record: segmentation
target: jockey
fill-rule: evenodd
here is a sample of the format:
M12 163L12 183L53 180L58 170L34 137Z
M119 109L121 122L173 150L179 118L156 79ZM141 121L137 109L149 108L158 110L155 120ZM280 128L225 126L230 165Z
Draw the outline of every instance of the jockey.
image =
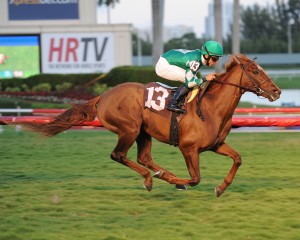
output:
M202 46L201 50L197 49L196 50L174 49L162 54L156 65L155 69L158 76L169 80L182 82L185 85L180 86L175 93L170 103L166 107L168 110L180 113L186 113L186 111L180 108L178 104L187 94L194 86L197 86L207 81L211 81L215 79L215 73L212 73L202 78L197 78L196 74L202 66L208 66L212 67L216 65L219 59L223 53L223 48L218 42L214 41L208 41Z

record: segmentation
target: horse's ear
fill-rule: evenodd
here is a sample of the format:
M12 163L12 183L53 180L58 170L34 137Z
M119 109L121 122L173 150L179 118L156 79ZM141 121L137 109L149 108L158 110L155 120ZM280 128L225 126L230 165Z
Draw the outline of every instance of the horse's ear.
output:
M230 54L228 54L228 59L232 61L232 60L234 57L234 55Z
M239 59L240 62L240 59L247 59L247 57L243 54L242 54L239 52L235 54L234 55L235 58Z
M241 55L239 54L235 54L237 55L233 55L233 59L235 59L238 64L241 64L241 62L239 58L237 57Z

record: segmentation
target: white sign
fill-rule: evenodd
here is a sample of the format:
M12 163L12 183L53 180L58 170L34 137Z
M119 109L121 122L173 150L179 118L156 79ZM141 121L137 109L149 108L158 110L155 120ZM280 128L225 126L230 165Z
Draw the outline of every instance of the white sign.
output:
M59 33L46 33L41 35L42 73L90 73L101 72L107 72L115 66L114 61L114 39L112 33L65 33L67 34Z

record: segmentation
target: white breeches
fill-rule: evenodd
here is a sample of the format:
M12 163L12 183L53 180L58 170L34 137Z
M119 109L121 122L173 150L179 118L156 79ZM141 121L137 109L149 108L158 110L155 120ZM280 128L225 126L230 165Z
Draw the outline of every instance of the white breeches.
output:
M175 81L179 81L183 83L185 83L185 79L186 71L183 69L179 67L174 65L170 65L165 58L161 57L160 58L157 63L155 69L157 75L168 80Z

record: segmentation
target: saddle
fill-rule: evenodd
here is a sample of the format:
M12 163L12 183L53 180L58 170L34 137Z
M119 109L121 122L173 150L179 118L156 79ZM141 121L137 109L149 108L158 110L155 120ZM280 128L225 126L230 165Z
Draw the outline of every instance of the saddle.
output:
M166 108L167 104L171 101L172 94L174 94L177 88L175 87L171 87L165 84L157 82L152 82L145 85L144 92L144 107L149 109L149 110L158 114L166 118L170 121L170 135L169 144L175 146L179 146L179 122L186 116L183 114L168 111ZM186 106L187 102L190 102L192 96L193 98L198 94L193 91L188 94L188 96L179 103L179 106L183 108ZM195 89L198 90L198 88Z

